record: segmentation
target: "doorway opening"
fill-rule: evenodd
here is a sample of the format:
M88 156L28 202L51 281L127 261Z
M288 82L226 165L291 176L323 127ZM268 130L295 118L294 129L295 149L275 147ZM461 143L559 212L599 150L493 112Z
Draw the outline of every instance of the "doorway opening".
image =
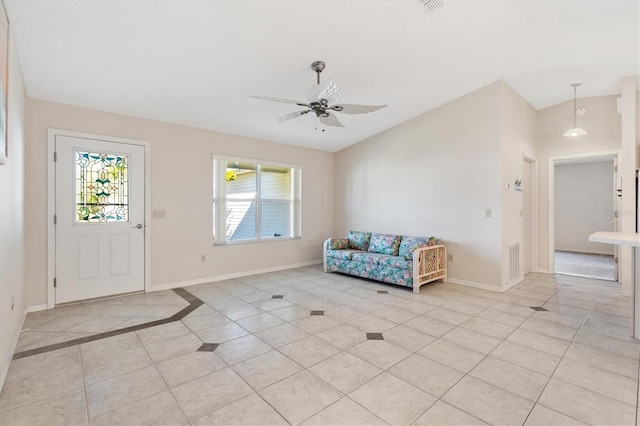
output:
M597 231L617 232L618 224L619 199L617 195L617 153L609 153L550 159L549 181L550 193L550 232L550 263L553 273L565 275L613 281L618 281L617 246L590 242L587 237Z

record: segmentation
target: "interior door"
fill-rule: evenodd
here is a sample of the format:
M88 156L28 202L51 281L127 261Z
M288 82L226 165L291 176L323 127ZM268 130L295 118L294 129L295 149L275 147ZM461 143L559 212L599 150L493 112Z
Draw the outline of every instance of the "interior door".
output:
M60 303L144 290L144 226L145 146L58 135L55 140L56 164L55 168L56 184L55 212L56 216L55 258L56 277L55 302Z
M613 207L614 211L612 213L612 228L613 232L619 232L619 213L621 209L621 189L622 187L618 172L618 157L614 155L613 162L613 169L614 173L613 180ZM620 251L618 245L614 244L613 246L614 252L614 281L618 281L619 277L619 268L620 264L619 261Z

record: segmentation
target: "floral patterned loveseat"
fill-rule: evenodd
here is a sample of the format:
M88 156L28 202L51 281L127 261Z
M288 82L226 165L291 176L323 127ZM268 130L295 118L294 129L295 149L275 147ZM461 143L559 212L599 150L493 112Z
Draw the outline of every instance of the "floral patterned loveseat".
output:
M323 263L325 272L338 272L412 288L414 293L418 293L421 285L440 279L446 283L447 277L447 261L446 248L434 237L417 237L381 234L366 232L351 231L347 237L341 238L328 238L323 245Z

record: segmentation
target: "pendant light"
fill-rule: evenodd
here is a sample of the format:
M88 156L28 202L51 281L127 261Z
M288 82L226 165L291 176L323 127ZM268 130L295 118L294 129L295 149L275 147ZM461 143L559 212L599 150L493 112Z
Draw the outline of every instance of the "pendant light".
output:
M574 88L573 116L573 127L568 130L564 133L564 137L568 137L573 138L581 136L586 135L586 131L576 126L576 114L577 110L576 105L576 90L582 83L574 83L570 85Z

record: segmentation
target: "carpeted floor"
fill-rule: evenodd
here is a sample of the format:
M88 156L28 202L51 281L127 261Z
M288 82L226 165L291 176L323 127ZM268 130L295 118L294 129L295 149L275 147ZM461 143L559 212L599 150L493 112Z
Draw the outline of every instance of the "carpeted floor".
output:
M614 257L610 255L591 254L583 253L560 251L555 251L555 273L559 274L615 281L615 268Z

